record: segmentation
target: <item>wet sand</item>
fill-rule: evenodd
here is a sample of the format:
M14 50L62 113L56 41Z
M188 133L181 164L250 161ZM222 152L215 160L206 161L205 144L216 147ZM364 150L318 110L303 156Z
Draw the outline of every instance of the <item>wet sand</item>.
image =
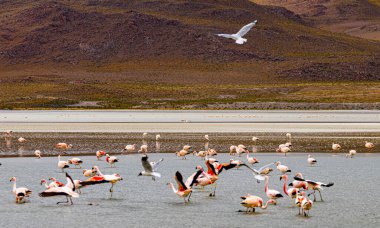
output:
M15 132L12 140L8 140L0 142L0 157L15 156L33 156L36 149L41 150L44 156L54 156L62 152L54 148L54 145L60 142L65 142L73 145L73 148L68 150L67 153L73 155L94 155L97 150L104 150L112 154L120 154L127 144L135 144L138 149L142 144L147 144L149 152L168 153L173 153L180 150L185 145L191 145L195 151L204 150L208 148L214 148L220 153L228 153L231 145L245 144L251 152L255 145L257 152L275 152L278 145L286 142L285 133L251 132L243 133L239 132L231 133L208 133L210 141L205 141L203 133L190 133L186 132L178 133L161 133L161 141L155 141L155 134L151 133L144 140L141 133L108 133L60 132ZM380 133L361 132L351 133L347 132L345 133L292 133L292 153L305 153L320 152L329 153L333 152L331 146L333 142L338 143L343 147L339 153L347 153L349 150L354 149L361 153L367 152L374 153L380 152L380 146L368 151L364 146L364 141L371 141L376 145L380 145ZM24 144L17 141L17 137L23 137L27 140ZM252 136L258 137L259 141L253 146Z

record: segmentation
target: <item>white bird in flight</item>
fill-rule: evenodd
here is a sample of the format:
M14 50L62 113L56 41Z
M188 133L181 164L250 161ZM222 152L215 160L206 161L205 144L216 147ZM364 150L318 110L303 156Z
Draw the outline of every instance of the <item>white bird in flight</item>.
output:
M234 39L236 44L244 44L248 40L242 37L247 34L251 29L252 27L256 25L257 21L257 20L254 21L244 26L235 34L216 34L216 35L227 38Z

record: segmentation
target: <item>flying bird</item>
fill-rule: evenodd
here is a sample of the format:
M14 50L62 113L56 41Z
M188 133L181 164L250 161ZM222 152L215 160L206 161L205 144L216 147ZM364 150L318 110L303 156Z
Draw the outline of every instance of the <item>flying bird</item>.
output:
M244 36L250 31L252 27L256 25L257 21L257 20L254 21L244 26L235 34L215 34L218 36L227 38L232 39L234 39L236 44L244 44L248 40L242 37Z
M160 163L161 161L162 163L163 159L158 160L160 161L154 162L150 162L148 161L148 157L149 156L145 155L141 158L142 165L144 169L144 171L140 172L138 176L152 176L152 179L155 180L155 177L161 177L161 174L155 171L155 170Z

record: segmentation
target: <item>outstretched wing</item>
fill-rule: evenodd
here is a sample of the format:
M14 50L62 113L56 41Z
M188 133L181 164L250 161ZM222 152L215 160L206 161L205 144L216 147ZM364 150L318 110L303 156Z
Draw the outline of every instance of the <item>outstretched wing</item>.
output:
M179 192L180 191L183 191L187 189L187 188L183 181L183 178L180 172L178 170L175 175L175 179L177 183L178 187Z
M164 159L162 157L159 161L155 162L150 162L151 166L152 166L153 170L156 170L159 165Z
M110 182L106 180L104 176L95 176L93 177L92 177L86 180L81 182L81 185L84 186L89 185L93 185L105 183L106 183Z
M143 156L141 159L142 165L145 171L145 172L149 172L149 173L153 172L153 169L149 161L148 160L148 156Z
M231 35L233 34L215 34L218 36L232 39L235 38Z
M270 166L275 164L276 163L271 163L269 164L268 164L262 167L258 170L258 174L259 173L265 169L266 168Z
M73 190L74 192L75 190L75 185L73 180L69 174L67 172L66 175L67 182L65 186Z
M241 28L237 34L238 35L241 37L242 37L251 30L252 27L256 25L257 21L256 19L254 22L253 20L253 22L246 25Z
M205 160L207 161L205 163L208 168L208 169L207 173L213 175L217 175L216 170L215 172L215 167L211 164L210 164L209 160Z
M193 177L191 182L189 186L191 187L195 184L193 183L196 183L197 179L203 172L202 170L198 170Z

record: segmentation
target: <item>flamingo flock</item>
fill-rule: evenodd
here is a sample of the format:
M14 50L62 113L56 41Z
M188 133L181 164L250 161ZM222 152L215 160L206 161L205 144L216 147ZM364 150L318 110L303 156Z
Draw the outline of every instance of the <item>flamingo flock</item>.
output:
M241 199L240 205L246 208L245 213L254 213L256 208L267 209L269 205L277 205L284 197L289 198L294 207L299 209L299 215L308 216L317 198L316 194L318 191L320 200L323 201L322 194L323 189L334 186L333 182L323 182L305 179L300 171L294 175L294 180L290 180L292 169L278 161L274 161L261 167L257 167L260 160L252 155L257 151L256 145L259 140L256 136L251 138L254 143L251 153L244 144L233 145L229 147L230 156L234 155L240 158L242 154L246 153L245 161L231 158L228 162L220 162L215 158L218 154L215 149L208 148L203 151L193 151L192 145L185 145L174 154L182 160L186 160L188 155L192 154L201 158L201 163L196 167L196 171L185 180L180 170L176 171L173 176L175 183L169 182L167 184L174 194L183 199L184 203L189 203L193 192L209 186L208 197L216 197L217 182L222 178L221 173L240 168L252 173L252 179L256 180L258 184L265 180L262 195L266 195L266 202L262 197L249 194L240 197ZM83 164L87 164L82 159L75 157L64 161L59 153L57 167L66 177L65 184L52 177L47 180L41 178L40 183L45 189L37 195L41 197L66 197L66 201L57 202L57 204L73 204L73 198L80 197L82 188L95 185L106 184L110 185L109 191L112 198L115 185L124 179L117 173L103 174L98 165L94 165L89 169L82 169L84 180L73 180L67 170L72 164L76 168L81 169ZM165 163L163 158L156 161L149 161L147 143L140 147L142 171L138 172L138 176L146 176L155 181L162 176L158 171L158 167ZM26 203L33 192L25 187L17 187L15 176L10 179L13 184L12 192L15 196L15 202L19 204ZM115 164L121 160L115 156L111 156L103 150L99 150L94 154L99 162L104 155L109 168L115 168ZM279 145L276 151L286 155L292 149L291 134L287 132L286 136L287 142ZM281 190L272 189L273 176L278 174L283 182L283 186ZM54 147L65 152L74 146L66 143L58 143ZM121 150L130 153L136 153L137 144L128 144ZM317 160L310 154L306 158L307 164L313 166L317 164ZM366 141L364 146L370 151L376 146L372 143ZM331 148L335 151L339 151L342 147L338 143L333 143ZM39 149L34 152L37 159L42 159L42 153ZM354 158L356 150L350 150L346 157ZM8 139L12 137L12 131L7 131L4 138ZM204 140L208 143L212 138L208 135L204 135ZM21 137L17 140L22 144L28 141ZM156 141L162 140L161 135L156 135ZM148 133L143 133L143 139L147 138ZM207 171L202 167L203 163L207 169ZM275 166L277 170L272 175ZM313 196L313 200L308 197Z

